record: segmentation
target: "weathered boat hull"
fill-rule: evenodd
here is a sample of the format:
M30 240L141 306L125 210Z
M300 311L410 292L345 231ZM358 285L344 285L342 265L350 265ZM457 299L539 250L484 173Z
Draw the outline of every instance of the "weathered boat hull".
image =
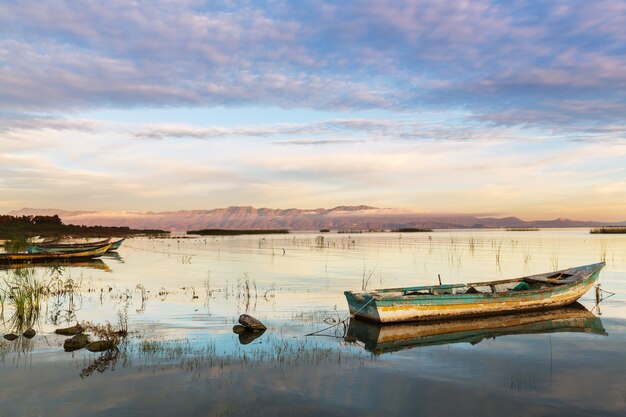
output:
M430 288L433 294L402 294L402 289L379 290L369 293L356 293L349 291L345 292L351 315L375 322L385 323L407 321L440 320L456 318L556 308L573 303L592 287L605 263L599 263L585 266L512 280L468 284L465 286L492 286L505 282L520 282L525 279L532 280L544 279L547 283L549 275L566 275L572 278L563 283L536 290L456 294L447 293L437 290L447 290L450 286L414 287L418 289Z
M31 254L27 253L10 253L0 254L0 263L7 264L33 263L38 262L47 262L81 260L96 258L102 256L110 248L110 244L106 244L90 250L80 249L75 249L74 251L64 252L51 252L35 253Z
M421 323L415 322L388 324L378 324L351 318L346 337L347 342L359 341L364 344L365 349L375 354L386 353L416 347L456 343L468 343L475 344L485 339L510 335L567 332L581 332L607 336L600 319L577 302L569 306L551 310L508 314L495 316L459 319Z
M84 243L65 243L67 244L59 243L42 244L34 245L29 245L26 249L29 254L52 252L74 252L77 250L82 249L83 251L94 250L100 247L109 243L110 239L106 239L100 241Z
M27 247L27 252L32 254L50 252L71 252L77 249L92 250L110 242L110 238L102 241L83 243L57 244L53 244L31 245ZM116 251L122 244L126 238L123 238L111 243L111 245L108 251Z

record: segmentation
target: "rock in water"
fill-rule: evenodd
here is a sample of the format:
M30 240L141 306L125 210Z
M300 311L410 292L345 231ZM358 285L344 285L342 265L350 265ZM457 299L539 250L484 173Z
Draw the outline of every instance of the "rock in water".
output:
M83 334L78 334L73 337L69 339L65 340L63 347L66 352L69 352L81 349L89 344L89 339L87 335Z
M18 338L19 336L15 334L11 333L7 334L6 334L2 337L5 337L3 338L9 341L12 341Z
M233 327L233 332L237 334L239 334L243 333L247 331L249 331L246 327L239 324L238 324Z
M108 350L114 349L117 345L112 341L108 340L104 340L102 341L98 341L90 343L86 346L86 349L92 352L102 352Z
M30 339L35 336L36 332L34 329L30 328L25 331L24 330L23 336L29 339Z
M80 334L83 332L83 328L79 325L81 324L75 324L77 325L71 327L59 329L56 329L55 332L57 334L69 336Z
M250 330L266 330L267 328L265 325L258 320L251 316L246 314L242 314L239 318L239 323L245 327Z

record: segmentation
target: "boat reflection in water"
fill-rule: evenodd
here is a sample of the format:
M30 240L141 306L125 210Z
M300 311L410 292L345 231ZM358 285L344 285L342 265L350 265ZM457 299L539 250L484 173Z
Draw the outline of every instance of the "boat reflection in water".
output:
M0 264L0 270L9 270L29 268L39 267L50 268L62 268L66 267L79 268L86 268L95 269L107 272L112 272L112 269L105 262L100 259L90 259L88 260L64 261L48 262L44 261L13 264Z
M124 259L118 252L114 251L112 252L107 252L100 258L105 259L112 260L116 261L120 263L125 263Z
M479 318L450 320L435 322L408 322L392 324L379 324L351 318L345 341L350 342L362 342L365 349L375 354L381 354L415 347L465 342L475 344L485 339L508 335L565 332L582 332L607 336L601 320L579 303L575 303L569 306L552 310L494 316Z

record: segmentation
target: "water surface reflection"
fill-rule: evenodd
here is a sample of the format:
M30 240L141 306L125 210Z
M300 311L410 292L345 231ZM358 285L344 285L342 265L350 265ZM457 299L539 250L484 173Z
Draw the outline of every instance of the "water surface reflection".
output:
M380 354L423 346L465 342L474 345L486 339L509 335L567 332L577 332L590 333L607 336L601 320L579 303L570 306L552 310L502 315L478 318L462 319L433 322L414 322L391 324L383 324L373 323L354 318L350 320L345 341L350 342L361 342L365 349L375 354Z
M116 256L106 256L96 263L63 266L58 272L58 292L41 302L39 318L31 323L38 331L34 339L0 340L0 414L21 417L62 415L72 416L319 416L498 415L521 416L623 416L626 404L626 236L590 236L587 231L579 229L532 232L477 231L441 231L430 234L364 233L356 236L306 233L283 236L180 239L129 239ZM617 294L595 306L595 293L589 292L579 300L584 307L435 324L378 326L351 321L346 339L341 325L320 334L329 337L305 337L347 317L347 305L342 291L378 287L397 287L436 284L438 274L448 284L515 277L602 261L608 262L599 279L603 289ZM64 337L54 334L54 328L76 325L76 321L128 326L129 335L116 352L94 353L83 350L63 352ZM232 328L241 313L251 314L268 325L268 330L257 338L233 334ZM5 333L15 325L9 321L16 311L11 300L5 299L3 311ZM44 267L34 269L42 277L49 277ZM12 271L0 271L3 278Z

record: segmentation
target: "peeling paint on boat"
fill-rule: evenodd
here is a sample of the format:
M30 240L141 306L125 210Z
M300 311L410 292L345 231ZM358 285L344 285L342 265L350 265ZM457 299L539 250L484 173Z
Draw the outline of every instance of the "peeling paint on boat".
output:
M421 287L401 289L376 290L370 293L345 291L351 315L378 322L388 322L436 320L461 317L497 314L506 312L535 310L560 307L573 303L592 287L605 264L605 262L590 265L510 280L475 283L466 285ZM448 291L452 288L475 286L495 287L496 284L520 282L524 280L546 280L556 274L570 277L561 283L557 280L545 288L522 291L510 291L470 294L436 293ZM421 295L402 294L414 290L429 289L433 294Z
M70 260L75 259L89 259L99 257L108 251L111 245L112 244L106 244L93 249L86 250L82 248L69 252L51 252L35 253L31 254L27 253L10 253L0 254L0 263L18 263L44 261Z

